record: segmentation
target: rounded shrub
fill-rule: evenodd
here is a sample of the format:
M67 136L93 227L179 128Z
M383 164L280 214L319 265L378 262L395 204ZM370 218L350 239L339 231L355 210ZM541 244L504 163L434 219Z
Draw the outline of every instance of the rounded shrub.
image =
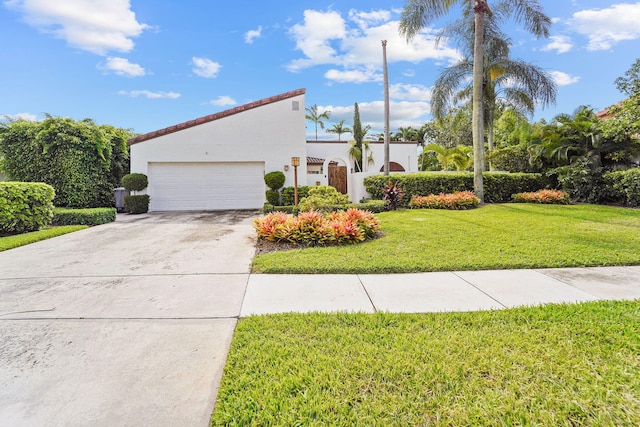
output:
M148 186L148 179L145 174L135 173L131 173L123 176L122 181L122 186L126 188L127 190L132 191L140 191L144 189Z
M53 214L53 200L55 195L55 191L53 187L44 183L22 182L0 182L0 234L16 234L40 230L40 228L50 224Z
M148 212L149 207L150 195L131 195L124 197L124 207L125 211L131 214L140 214Z
M266 191L266 195L267 201L272 205L277 206L281 203L279 203L280 199L280 195L279 191L271 189Z
M283 172L279 171L268 172L264 177L264 180L267 186L272 190L276 191L283 187L286 178Z
M300 200L298 207L302 213L311 210L317 210L324 207L334 205L345 205L350 203L348 195L343 194L339 192L333 186L316 186L309 189L308 196Z

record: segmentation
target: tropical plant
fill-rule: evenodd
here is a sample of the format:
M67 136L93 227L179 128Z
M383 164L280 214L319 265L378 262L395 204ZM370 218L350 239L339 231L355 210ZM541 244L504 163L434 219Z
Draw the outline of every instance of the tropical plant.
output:
M542 155L557 162L559 166L571 164L580 158L588 159L594 168L603 166L603 155L615 149L615 143L603 139L600 129L600 120L595 114L592 108L581 106L571 114L560 114L554 117L549 125L544 127L541 138L533 141L534 155Z
M305 119L314 122L315 126L315 140L318 141L318 125L322 129L326 128L325 127L323 120L329 120L330 116L330 111L325 111L319 114L317 103L312 106L306 108L306 112Z
M435 144L429 144L424 147L424 152L434 152L437 160L441 167L441 170L452 170L455 166L455 170L460 171L468 170L473 165L473 151L471 147L465 146L459 146L448 148Z
M617 104L609 108L607 112L608 117L601 125L602 134L604 138L617 144L617 150L608 156L611 160L616 160L622 163L639 163L637 156L640 154L640 104L640 58L638 58L629 70L626 71L624 77L617 78L615 82L617 89L629 97Z
M408 41L413 38L426 26L446 14L455 6L463 6L463 18L473 16L474 39L473 44L473 72L472 103L473 107L472 120L474 156L474 183L475 195L484 203L484 190L482 174L484 167L484 132L483 87L485 74L484 61L484 25L486 16L496 20L492 22L502 22L511 16L518 22L523 23L528 31L537 36L548 36L551 19L542 12L542 8L537 0L496 0L493 10L489 7L489 0L406 0L401 19L399 31Z
M394 182L390 180L387 184L382 190L383 196L383 200L388 201L388 210L396 210L400 207L405 194L402 188L402 184L399 182Z
M332 128L327 129L327 132L332 133L334 133L338 135L338 141L341 141L341 135L345 133L350 133L353 131L349 128L344 126L345 120L342 120L336 124L333 125Z

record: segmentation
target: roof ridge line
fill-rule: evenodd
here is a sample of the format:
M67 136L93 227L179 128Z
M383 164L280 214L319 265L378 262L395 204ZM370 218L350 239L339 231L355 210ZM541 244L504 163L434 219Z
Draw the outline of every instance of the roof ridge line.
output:
M241 112L249 110L300 95L305 94L306 90L305 88L298 89L248 103L236 107L178 124L137 136L128 140L126 145L131 145L152 139L206 123L237 114Z

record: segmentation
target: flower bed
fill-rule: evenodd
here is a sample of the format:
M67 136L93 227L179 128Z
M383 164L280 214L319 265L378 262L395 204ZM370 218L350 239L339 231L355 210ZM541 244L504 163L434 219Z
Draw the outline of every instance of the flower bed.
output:
M540 190L535 192L517 193L512 196L514 202L519 203L527 203L550 204L569 204L571 201L569 194L566 192L558 190Z
M271 241L283 241L313 245L356 243L361 242L374 237L379 229L379 221L371 212L355 209L347 209L349 210L324 214L313 210L295 216L281 212L273 212L255 219L254 226L259 238Z
M460 210L476 208L480 204L480 200L470 191L462 191L464 192L459 192L447 194L441 193L438 195L431 194L427 196L412 196L409 205L412 208L441 209Z

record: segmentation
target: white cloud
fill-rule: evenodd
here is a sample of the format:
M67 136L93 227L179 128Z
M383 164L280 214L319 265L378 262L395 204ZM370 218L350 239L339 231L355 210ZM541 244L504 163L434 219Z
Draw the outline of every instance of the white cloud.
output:
M261 36L263 27L261 26L257 26L259 27L255 30L251 30L245 33L245 43L249 44L253 44L254 39L262 37Z
M414 101L408 100L400 101L390 100L390 128L392 132L401 127L409 127L420 128L428 118L427 115L430 114L430 103L425 101ZM374 101L372 102L364 102L358 103L361 120L363 126L370 125L372 128L368 135L379 133L384 130L384 101ZM330 120L333 123L342 120L350 127L353 122L353 116L354 106L329 106L318 106L318 111L323 111L327 110L331 111Z
M337 52L335 48L331 46L331 41L344 39L347 35L346 24L340 13L334 11L322 12L311 10L304 10L304 24L296 24L290 29L290 33L293 37L296 43L296 48L301 51L305 55L306 59L295 60L287 67L292 71L299 71L300 69L319 64L334 64Z
M431 96L432 94L431 89L422 85L395 84L390 86L389 91L389 97L393 99L399 99L411 101L422 101L426 102L431 100Z
M137 90L127 91L121 90L117 94L135 98L141 96L145 97L149 99L175 99L180 98L181 94L173 92L154 92L146 90Z
M235 105L237 104L236 100L228 96L219 96L218 98L209 102L210 105L219 106L230 106Z
M25 22L43 32L64 40L71 46L100 55L105 55L110 51L130 52L134 46L132 38L137 37L150 26L138 22L130 4L130 0L66 0L62 1L42 0L12 0L3 2L6 6L21 13Z
M197 57L192 57L192 64L195 66L192 70L195 74L201 77L208 78L215 78L222 67L219 63L213 61L207 58Z
M568 24L577 32L588 37L589 41L587 48L589 50L606 50L618 43L625 40L634 40L640 38L640 2L633 4L627 3L615 4L605 9L592 9L575 12Z
M569 74L559 71L550 71L549 73L554 81L558 86L564 86L574 84L580 80L580 76L573 76Z
M564 36L560 35L561 36L552 36L549 38L553 41L540 50L545 51L555 51L559 54L569 52L573 48L573 44L571 40L568 36Z
M15 114L6 114L1 116L9 120L21 120L30 121L32 122L37 121L37 116L33 114L29 113L19 113Z
M113 57L108 57L106 63L99 66L99 68L109 71L111 71L118 75L122 76L131 77L138 77L143 76L147 73L144 68L137 64L131 63L125 58Z
M383 76L384 75L372 68L363 68L361 69L342 70L330 69L325 73L324 77L330 80L340 83L353 83L376 82L383 81Z
M399 21L390 19L399 11L379 11L365 12L350 10L346 19L338 12L331 10L327 11L305 10L303 23L296 24L290 30L290 34L296 42L296 48L304 55L288 63L285 67L292 72L319 65L331 65L345 68L341 70L330 70L325 76L336 81L359 81L366 76L372 81L378 81L376 75L382 68L382 40L387 40L387 62L407 61L416 63L429 59L451 63L460 59L460 52L442 43L437 49L435 45L435 30L425 29L409 42L400 36L398 31ZM375 74L364 70L376 70Z
M358 11L354 9L351 9L348 14L350 20L356 23L360 28L365 29L373 25L383 23L391 20L391 12L389 11L381 10L368 12Z

